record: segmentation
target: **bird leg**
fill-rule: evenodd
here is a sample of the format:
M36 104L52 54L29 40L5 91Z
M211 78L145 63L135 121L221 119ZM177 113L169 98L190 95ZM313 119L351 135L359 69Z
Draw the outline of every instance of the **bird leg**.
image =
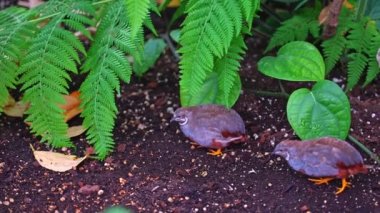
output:
M324 184L328 184L329 182L330 181L334 179L335 178L321 178L317 179L309 178L308 180L313 182L314 184L319 185Z
M337 195L341 193L342 193L348 186L349 188L351 183L346 180L346 178L342 178L342 186L338 188L338 190L334 193Z
M222 153L222 148L218 148L217 150L209 149L210 152L206 153L213 156L220 156L224 153Z

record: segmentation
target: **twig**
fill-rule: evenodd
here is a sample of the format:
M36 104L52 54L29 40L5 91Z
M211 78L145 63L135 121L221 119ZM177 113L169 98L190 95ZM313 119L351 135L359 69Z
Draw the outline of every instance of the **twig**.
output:
M289 97L289 95L284 88L282 83L281 80L278 80L279 85L281 92L285 94Z
M380 160L378 156L370 150L363 144L360 142L355 138L351 135L349 135L348 138L359 147L366 153L374 160L380 165Z
M176 49L176 48L170 38L168 34L169 33L164 33L159 35L164 39L172 53L175 58L175 60L177 63L180 59L180 57Z

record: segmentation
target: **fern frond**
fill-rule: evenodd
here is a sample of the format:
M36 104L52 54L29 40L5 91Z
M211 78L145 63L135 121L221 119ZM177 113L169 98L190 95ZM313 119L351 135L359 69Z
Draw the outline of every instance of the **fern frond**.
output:
M346 43L347 41L343 33L345 33L338 30L336 34L336 35L331 38L326 40L322 42L323 53L325 58L326 70L326 74L328 74L335 66L338 61L342 55L346 47Z
M364 86L368 85L370 83L379 75L380 71L380 66L378 61L377 60L377 54L379 53L380 45L380 34L373 22L368 24L371 24L368 27L371 32L370 33L372 36L371 40L371 44L367 47L368 59L369 57L368 64L368 68L366 77L365 82L363 85Z
M233 40L229 49L227 53L224 57L215 61L215 65L214 70L218 75L218 93L216 102L219 104L224 105L230 108L236 101L239 95L241 89L241 85L240 78L238 73L240 66L240 61L243 57L241 56L245 53L246 47L244 41L243 36L240 35Z
M252 24L254 16L255 16L256 12L259 8L260 4L260 0L239 0L241 9L243 13L243 18L248 24L248 31L251 31Z
M270 40L265 52L269 51L276 47L281 46L292 41L304 41L308 38L309 32L314 37L320 36L319 35L320 28L317 19L319 10L317 8L313 9L306 8L308 9L302 11L298 14L283 22L281 26L275 32Z
M363 53L353 53L349 54L350 61L348 63L348 75L347 90L351 90L358 82L367 64L368 59L367 58Z
M29 13L25 10L20 8L9 8L0 12L0 113L4 105L7 102L9 94L8 90L9 88L14 89L16 82L18 65L21 58L24 53L23 50L27 49L30 43L29 41L36 29L36 25L26 22Z
M351 90L359 81L367 65L369 59L368 54L369 56L369 49L372 42L373 33L370 29L368 23L368 19L363 19L358 22L352 24L352 28L349 32L349 34L347 37L348 41L347 46L350 50L351 54L349 54L350 61L348 63L348 77L347 90Z
M188 105L191 97L197 95L208 74L212 72L215 57L222 58L227 51L235 34L240 34L241 16L242 12L238 6L230 6L236 4L226 0L189 0L186 11L187 16L183 24L184 26L181 30L180 43L182 46L179 51L182 55L180 64L181 72L181 78L180 82L181 92L181 104Z
M20 83L23 84L21 90L24 91L23 101L30 102L30 107L26 112L28 115L26 121L31 123L31 131L37 135L42 136L42 141L46 141L54 147L62 147L73 146L66 135L68 127L64 120L63 110L58 107L58 104L65 103L62 94L68 94L68 84L67 82L70 78L67 72L77 72L76 63L79 61L78 50L83 54L87 54L82 44L74 34L62 27L62 23L67 23L66 19L70 17L77 17L74 19L69 19L74 21L75 28L84 28L87 18L79 16L84 16L88 14L79 8L89 8L93 6L87 1L64 0L66 1L52 0L47 3L41 8L50 8L43 11L48 14L56 14L31 41L31 45L21 63L19 71L20 76Z
M81 99L82 101L81 106L83 110L82 115L84 119L83 125L88 129L86 134L90 144L94 145L96 153L100 159L104 159L112 150L114 146L114 141L112 137L112 133L115 121L117 110L114 91L120 91L120 85L119 78L125 82L129 82L132 71L129 63L125 55L128 53L136 55L141 55L144 47L140 47L143 42L143 36L141 26L137 31L136 36L132 36L132 28L127 17L127 12L123 6L123 0L119 0L108 6L104 14L98 27L93 45L90 48L87 59L83 67L83 71L90 72L86 79L80 87Z
M138 32L141 28L144 22L144 21L148 16L149 9L152 7L150 0L138 0L140 1L132 0L125 0L125 5L127 13L126 15L127 15L131 29L131 34L133 38Z

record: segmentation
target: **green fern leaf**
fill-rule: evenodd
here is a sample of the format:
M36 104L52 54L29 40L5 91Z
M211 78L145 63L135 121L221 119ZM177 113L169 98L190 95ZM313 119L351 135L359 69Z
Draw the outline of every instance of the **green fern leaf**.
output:
M380 71L380 66L378 61L377 60L377 55L379 51L380 47L380 34L373 22L368 24L370 24L369 28L371 36L372 36L371 40L371 44L367 47L367 53L369 58L368 65L368 69L364 85L362 86L366 86L370 83L379 75Z
M273 35L265 51L266 53L276 47L281 46L292 41L304 41L308 38L309 32L314 37L318 37L320 29L318 21L316 21L320 10L319 11L318 7L312 9L308 8L302 10L291 18L283 22L282 24L276 31Z
M125 5L127 12L126 16L127 15L131 29L132 37L134 37L138 32L141 28L144 22L144 21L148 16L149 9L151 8L151 4L150 0L138 0L140 1L132 0L125 0Z
M347 36L348 42L347 46L352 53L349 54L350 60L348 63L348 77L347 90L351 90L359 81L368 63L370 58L372 41L374 35L378 34L374 25L372 26L373 28L371 30L371 25L368 19L364 18L358 22L352 24L352 28L349 32L349 35ZM370 67L373 69L373 62ZM376 56L372 51L373 57Z
M345 49L346 45L346 39L343 34L343 33L338 31L336 35L333 37L327 40L323 41L322 45L324 57L325 57L326 71L327 74L334 68L338 60L339 60L343 53Z
M248 23L248 31L251 31L252 24L254 16L255 16L256 12L259 8L260 4L260 0L239 0L241 9L243 13L244 20Z
M67 0L63 2L58 0L51 0L43 6L45 15L56 14L43 29L32 39L31 45L21 63L19 71L22 86L21 90L24 91L23 101L30 102L30 107L26 112L28 115L26 121L31 123L31 131L37 135L42 136L42 142L46 141L54 147L66 147L73 146L66 135L68 127L64 120L63 110L58 107L58 104L65 103L62 94L67 94L68 86L67 82L70 78L67 71L77 72L76 64L79 60L77 50L85 54L85 49L79 40L69 31L62 27L62 23L67 23L66 19L70 17L77 17L74 28L84 28L85 23L80 21L88 19L78 17L87 14L79 8L90 8L93 6L87 1L83 1Z
M368 59L367 58L364 54L360 53L352 53L350 54L349 55L350 60L348 63L348 77L347 90L351 90L358 82L367 64Z
M240 93L241 87L240 77L239 76L238 71L240 67L240 61L246 49L243 37L239 36L233 40L229 49L226 55L222 58L215 61L215 65L214 70L218 75L218 94L217 98L216 103L227 106L229 108L233 106L237 99Z
M82 68L84 72L89 72L89 74L83 83L80 88L83 112L84 121L83 125L87 128L87 138L90 144L94 145L96 153L100 159L104 159L113 149L115 143L112 136L117 110L115 99L114 91L120 91L120 85L119 78L125 82L129 82L132 71L129 63L125 55L128 53L138 55L142 55L143 47L139 48L143 42L142 25L135 36L132 36L132 26L127 18L127 12L123 6L123 1L121 0L109 5L105 12L98 27L94 42L88 53L88 57Z
M37 27L33 24L26 22L29 14L26 10L19 8L9 8L0 12L0 113L4 105L7 102L9 94L8 89L14 89L16 82L18 65L23 54L23 50L27 48L30 44L29 40L33 34Z
M181 104L188 105L192 96L196 96L209 73L211 73L214 66L214 57L222 58L228 49L234 36L239 33L241 23L241 12L240 7L232 6L234 4L225 0L189 0L186 11L187 16L183 24L184 26L181 31L180 43L182 46L179 51L182 55L180 64L181 72L181 79L180 83L181 91Z

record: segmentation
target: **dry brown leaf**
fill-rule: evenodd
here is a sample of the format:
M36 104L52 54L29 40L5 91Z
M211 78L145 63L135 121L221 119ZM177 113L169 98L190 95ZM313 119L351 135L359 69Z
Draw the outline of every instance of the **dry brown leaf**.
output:
M331 5L328 5L328 6L324 7L321 11L318 18L319 22L319 24L324 24L327 20L329 16L329 7Z
M70 138L75 137L80 135L85 132L86 129L81 125L79 126L73 126L68 128L67 135Z
M49 151L35 151L32 145L30 145L31 148L35 157L35 158L40 165L45 168L50 170L60 172L64 172L69 170L72 169L77 166L84 160L89 156L88 154L83 157L78 158L77 156L73 155L66 155L61 153L57 153Z
M64 115L65 113L65 119L64 117L65 122L69 121L70 120L74 117L82 112L82 108L81 110L79 107L75 107L77 108L74 108L70 110L65 112Z
M60 108L66 111L68 111L79 106L80 105L80 101L79 97L80 95L79 91L74 91L68 95L64 95L65 103L66 104L59 105Z
M23 117L24 112L28 109L29 105L29 103L27 103L20 101L16 102L12 96L9 96L8 101L5 105L3 110L6 115L13 117Z
M168 7L173 7L171 8L175 7L179 7L180 3L180 0L171 0L171 1L168 5ZM157 1L160 5L163 1L164 0L157 0Z

